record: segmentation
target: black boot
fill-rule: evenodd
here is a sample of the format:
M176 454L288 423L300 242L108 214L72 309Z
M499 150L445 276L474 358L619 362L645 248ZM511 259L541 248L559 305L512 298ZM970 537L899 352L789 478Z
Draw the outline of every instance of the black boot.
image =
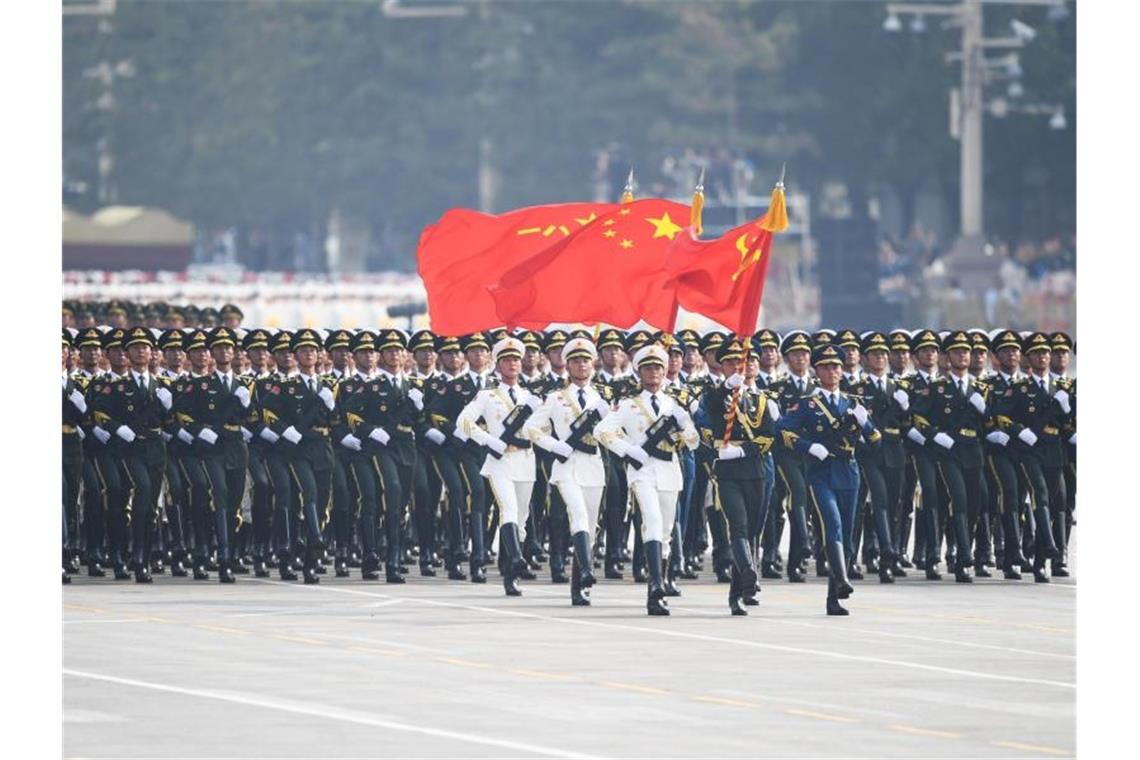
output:
M751 549L747 539L743 538L736 538L731 541L730 547L733 569L737 571L734 579L738 587L738 592L746 605L753 606L758 603L755 599L755 595L759 592L758 581Z
M523 563L521 547L518 539L517 526L510 523L500 525L500 535L499 562L504 590L507 596L521 596L521 592L515 577L515 571L519 564Z
M589 532L581 531L573 535L574 560L577 564L572 572L577 575L580 588L587 589L596 584L596 579L592 571L592 565L589 541Z
M646 541L644 545L646 560L649 567L649 578L647 586L647 611L650 616L668 616L670 612L661 601L665 595L661 574L662 562L662 547L660 541Z
M571 572L569 580L570 586L570 596L572 606L590 606L590 599L582 592L580 564L576 553L572 558L571 565Z
M170 567L172 577L187 577L189 573L186 568L186 559L184 550L175 550L172 555Z
M835 577L828 577L828 593L826 601L826 614L830 616L846 616L850 614L849 611L840 604L837 591L838 581Z
M87 573L88 577L106 577L106 572L96 559L92 558L87 562Z
M235 583L236 579L229 561L224 559L219 558L218 567L218 574L219 582L225 584Z
M728 605L732 616L746 616L748 613L742 603L740 574L735 565L730 570L731 580L728 598Z
M253 564L254 574L256 578L268 578L270 575L269 569L264 559L264 554L259 553L254 556ZM172 573L174 572L173 565L172 567Z
M283 550L279 555L278 568L279 578L284 581L296 581L299 577L292 568L292 557L289 550Z
M373 552L368 552L361 560L360 567L362 580L378 581L380 577L379 569L380 565L380 558Z
M199 557L194 560L192 571L193 579L196 580L209 580L209 574L207 569L208 565L207 559L204 557Z
M337 547L336 557L334 565L335 576L339 578L346 578L350 575L347 551L346 547Z
M786 570L788 581L792 583L806 583L806 578L802 568L801 557L799 552L791 548L786 566Z
M829 565L835 580L835 594L840 599L846 599L853 593L854 589L849 583L845 573L844 551L842 543L836 541L832 541L824 548L829 558Z

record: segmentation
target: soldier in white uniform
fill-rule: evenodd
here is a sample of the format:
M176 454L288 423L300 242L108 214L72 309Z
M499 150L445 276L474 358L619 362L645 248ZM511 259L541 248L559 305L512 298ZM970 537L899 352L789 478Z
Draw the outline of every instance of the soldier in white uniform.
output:
M590 536L592 528L596 525L605 484L605 469L593 431L597 423L611 411L611 404L591 382L597 351L593 342L585 338L573 338L562 348L561 357L567 367L570 381L563 388L549 392L543 405L528 423L528 433L538 446L555 455L549 480L562 497L566 505L574 551L570 587L572 606L590 606L589 597L582 592L594 585L596 580L592 572Z
M621 401L616 410L604 418L595 429L595 436L601 444L627 462L628 483L641 515L641 527L649 573L647 608L649 615L669 615L669 610L662 601L666 591L663 585L664 538L671 531L683 482L682 473L676 452L679 444L695 450L699 441L699 436L687 411L663 391L667 353L658 345L652 344L639 349L632 359L641 382L641 389L638 394Z
M492 360L499 377L498 381L490 381L461 412L456 423L456 436L462 440L470 439L487 449L487 456L480 472L488 481L500 514L499 551L499 564L505 591L509 597L522 595L516 580L526 566L521 548L536 471L535 458L531 439L526 437L526 422L541 405L541 400L519 384L524 344L516 338L506 337L495 343L492 349ZM485 428L477 424L481 418L485 424Z

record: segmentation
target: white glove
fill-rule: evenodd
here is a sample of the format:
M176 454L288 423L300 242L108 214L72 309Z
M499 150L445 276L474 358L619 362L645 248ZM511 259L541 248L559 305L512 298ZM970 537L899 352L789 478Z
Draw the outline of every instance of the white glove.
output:
M1070 437L1068 441L1068 443L1072 445L1076 445L1077 443L1077 434L1075 431Z
M925 445L926 439L917 429L912 427L907 431L907 438L921 446Z
M250 403L251 398L249 390L244 385L238 384L232 394L239 399L243 407L248 407Z
M855 406L850 408L849 412L853 415L860 426L865 425L868 418L867 409L860 404L856 404Z
M647 464L649 457L645 450L640 446L631 446L628 447L626 454L629 458L633 459L642 465Z
M199 432L198 437L211 445L215 444L218 437L216 433L208 428L204 428Z
M296 430L294 426L291 425L283 431L281 435L284 438L289 442L295 445L299 443L303 436Z
M507 446L501 439L492 437L487 440L487 446L497 454L501 455L506 452Z
M85 413L87 408L84 396L79 390L75 389L69 394L68 398L80 413Z
M241 431L243 442L248 444L253 438L252 434L246 427L242 426Z
M80 441L83 441L85 439L86 435L81 427L77 427L76 430ZM1075 433L1074 436L1075 438Z
M423 398L424 400L423 392L418 388L413 388L408 391L408 396L418 411L423 411Z
M905 391L900 388L895 390L892 396L903 411L909 410L909 396Z
M812 443L807 452L821 461L825 460L830 454L824 445L817 443Z
M678 405L674 407L671 413L672 416L678 425L682 427L686 426L688 420L688 416L682 406Z
M188 445L192 444L194 439L190 434L190 433L183 428L180 428L177 432L178 439L182 441Z
M727 389L732 390L742 385L744 381L743 375L739 373L736 373L726 378L724 384Z
M532 394L528 394L528 395L524 402L533 411L538 411L542 404L542 401L536 396Z
M772 399L767 399L767 409L769 417L774 421L778 421L781 415L778 404Z
M425 431L425 437L431 442L437 445L443 445L446 440L445 435L437 429L432 428Z
M742 458L745 456L745 452L742 447L734 445L726 445L718 451L718 460L723 461L727 461Z
M331 390L323 385L317 395L324 403L330 412L335 406L335 399Z
M271 444L275 444L279 440L280 436L268 427L263 427L259 432L259 437Z
M976 408L979 413L984 414L985 412L985 400L975 391L967 400Z
M170 410L172 405L172 396L169 390L164 387L160 387L155 390L155 395L166 410Z
M390 440L390 436L386 431L379 427L375 427L370 433L368 438L382 445L387 445Z
M1059 404L1065 414L1069 414L1071 410L1069 394L1063 390L1058 390L1053 397Z
M136 437L135 433L127 425L121 425L115 430L116 435L129 444L134 441Z
M934 442L948 450L953 449L954 441L950 436L943 432L935 433L934 439L933 437Z
M996 430L986 434L986 440L992 443L1002 446L1006 446L1010 440L1008 435L1002 431Z
M604 417L612 409L609 403L599 396L589 408L598 412L600 416Z
M340 442L342 446L355 451L362 451L362 442L353 434L349 433L342 438Z
M110 438L110 434L105 431L102 427L98 426L93 426L93 432L96 437L101 443L106 444Z
M164 442L168 442L167 443L171 441L173 437L172 435L166 432L161 432L161 436Z
M1029 446L1034 446L1038 439L1035 433L1028 428L1023 428L1018 435L1018 438Z
M561 457L568 457L573 453L574 449L568 444L563 441L556 440L550 448L551 452Z

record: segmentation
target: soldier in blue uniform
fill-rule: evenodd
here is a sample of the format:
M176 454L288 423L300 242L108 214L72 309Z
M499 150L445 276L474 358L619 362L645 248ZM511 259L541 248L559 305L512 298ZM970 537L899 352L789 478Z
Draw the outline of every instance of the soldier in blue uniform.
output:
M848 611L839 603L854 591L847 580L845 548L853 545L852 536L859 483L859 471L855 461L855 448L860 439L873 444L878 442L880 435L871 422L866 408L839 390L844 354L842 347L826 344L812 349L812 362L820 386L811 397L802 398L790 405L777 425L795 450L808 457L806 480L810 496L820 522L823 543L829 559L828 592L826 608L828 615L847 615Z

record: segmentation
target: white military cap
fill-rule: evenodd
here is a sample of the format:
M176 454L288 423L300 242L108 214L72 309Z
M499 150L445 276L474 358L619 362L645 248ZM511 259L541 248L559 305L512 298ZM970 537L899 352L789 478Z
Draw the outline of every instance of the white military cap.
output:
M597 350L593 342L585 338L573 338L566 343L561 351L562 361L567 362L572 358L584 357L593 360L597 358Z
M659 344L648 344L637 351L633 358L633 364L638 370L644 366L658 365L663 367L667 366L668 360L668 356L665 350Z
M496 342L492 348L492 362L496 364L502 358L522 358L525 348L521 340L508 336Z

